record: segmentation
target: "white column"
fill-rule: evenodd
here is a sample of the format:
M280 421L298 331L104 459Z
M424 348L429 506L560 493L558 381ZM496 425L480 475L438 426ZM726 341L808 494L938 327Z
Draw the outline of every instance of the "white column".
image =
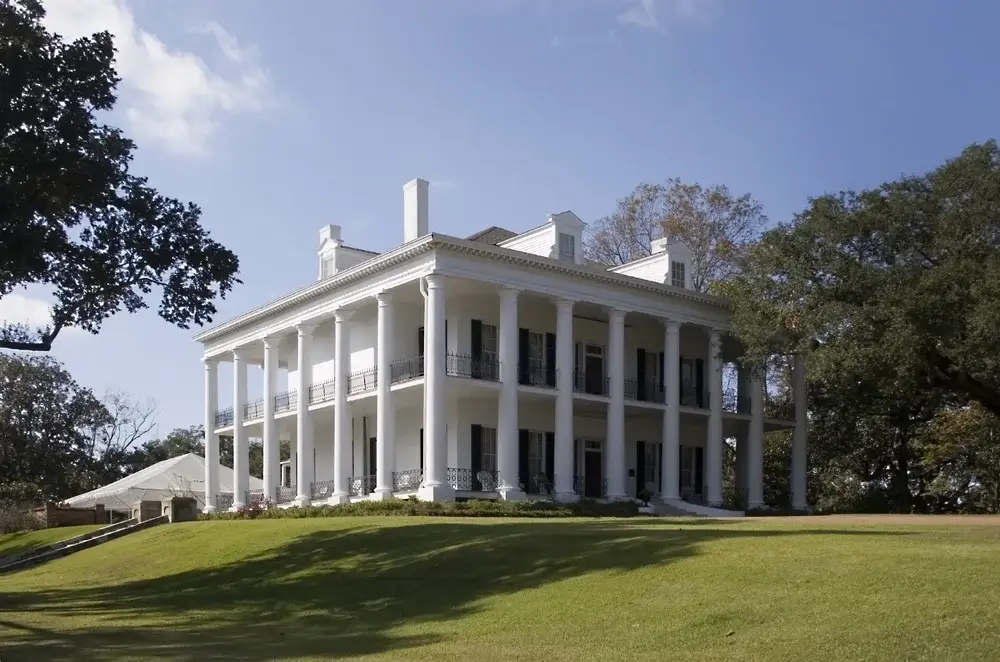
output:
M679 472L680 386L679 379L680 363L680 321L665 321L664 354L664 384L666 409L663 413L663 449L662 453L663 493L661 497L664 501L679 498Z
M353 312L345 310L336 310L335 314L334 337L334 368L335 372L334 395L334 460L333 464L334 478L334 490L330 502L340 504L349 502L349 469L352 465L351 420L349 405L347 399L349 387L350 365L350 342L348 322Z
M556 497L562 501L571 501L576 499L573 482L575 471L573 460L574 428L573 411L572 375L574 364L573 343L573 301L562 299L556 302L557 311L556 334L556 369L557 393L555 407L555 463L554 472Z
M203 359L205 370L205 409L204 413L205 449L205 487L204 508L205 512L214 512L217 507L217 498L219 490L219 453L218 436L215 431L215 417L218 406L218 364L215 359Z
M438 274L433 274L426 277L425 370L424 386L425 408L425 476L418 495L424 500L441 501L452 500L455 494L446 481L447 457L447 435L445 402L447 385L446 381L445 344L446 302L445 278Z
M395 467L395 411L392 404L391 371L392 354L395 340L394 313L391 294L382 292L376 295L377 305L377 354L376 451L376 488L372 498L385 500L393 497L393 474Z
M519 467L518 455L519 449L518 364L518 290L506 287L501 289L499 337L498 342L501 382L498 404L497 438L498 452L499 492L504 499L523 499L524 493L518 484L522 480L527 486L528 476L518 477Z
M614 308L609 315L608 373L610 402L607 413L607 455L606 466L608 471L607 482L607 499L626 499L625 486L624 394L624 328L625 312Z
M300 324L296 326L298 337L297 410L296 433L297 437L296 452L296 485L297 491L296 504L302 506L310 505L311 497L311 484L313 476L313 442L312 427L309 409L309 388L311 384L312 363L311 356L311 339L314 326L307 324Z
M708 380L710 409L706 442L705 465L706 476L705 483L707 490L707 501L710 506L719 507L722 503L722 487L723 471L722 467L723 447L723 429L722 422L723 402L722 377L721 332L712 328L709 334Z
M764 451L763 447L764 427L764 365L754 367L750 376L749 389L751 419L749 428L747 453L745 458L747 482L747 508L759 508L763 502L763 459Z
M264 411L263 426L263 482L266 499L276 500L277 488L280 482L280 458L279 443L274 415L274 398L277 386L279 363L278 339L269 337L263 340L264 350L264 392L263 407Z
M793 435L792 454L791 483L792 507L797 510L808 510L807 489L807 387L804 358L800 355L795 355L793 369L793 400L795 412L795 426Z
M233 470L234 474L233 483L233 511L246 507L247 492L249 488L249 451L247 433L243 426L246 401L247 383L246 359L239 350L234 350L233 355Z

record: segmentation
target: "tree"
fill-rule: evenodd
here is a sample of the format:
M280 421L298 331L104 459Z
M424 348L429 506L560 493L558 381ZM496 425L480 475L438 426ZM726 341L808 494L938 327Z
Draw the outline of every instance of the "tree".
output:
M720 289L734 304L731 329L743 343L748 360L759 361L772 354L807 354L810 373L841 384L838 393L854 392L878 400L896 399L902 416L917 399L937 400L926 395L939 392L960 401L976 401L995 414L1000 414L1000 224L1000 152L995 141L970 146L960 155L926 175L906 177L860 193L848 192L816 198L791 222L771 230L748 252L742 275Z
M107 415L96 421L89 431L85 451L91 461L92 489L113 482L132 472L128 470L129 460L134 451L134 446L153 429L157 410L155 402L134 400L122 391L109 391L102 400Z
M766 221L761 204L748 194L734 196L726 186L704 187L698 184L687 184L674 177L663 184L640 184L627 196L618 201L614 213L595 222L584 247L588 258L607 265L620 265L652 254L652 242L661 236L683 243L692 251L693 260L686 270L695 290L705 292L712 283L726 280L739 272L741 257L749 245L756 240Z
M89 488L90 460L88 453L91 429L108 419L108 411L90 390L80 386L58 362L48 357L30 357L0 354L0 499L17 484L17 498L37 500L66 498Z
M931 421L922 439L922 460L927 468L930 479L927 486L928 510L932 512L984 512L1000 514L1000 420L979 405L943 410Z
M119 79L113 65L115 51L110 33L104 32L68 43L43 28L44 11L38 0L0 0L0 87L3 91L4 111L0 116L0 297L32 284L54 291L53 324L40 329L16 322L0 327L0 348L47 352L61 330L72 325L96 334L106 319L123 308L131 313L148 306L147 297L154 289L160 291L159 316L181 328L208 323L216 311L213 300L226 294L237 281L238 257L211 238L200 224L200 208L162 195L129 170L136 145L118 129L98 122L95 116L114 107Z

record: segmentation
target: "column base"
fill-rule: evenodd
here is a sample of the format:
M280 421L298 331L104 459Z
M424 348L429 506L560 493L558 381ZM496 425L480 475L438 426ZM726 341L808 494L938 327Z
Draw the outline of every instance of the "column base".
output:
M580 500L580 496L574 492L565 492L561 493L556 493L555 500L561 503L575 503Z
M240 503L233 503L233 505L229 508L229 512L233 512L233 513L241 511L246 508L246 504Z
M212 505L207 505L201 510L205 514L212 514L216 512L217 512L217 510L216 506Z
M333 506L349 504L350 502L350 496L347 494L337 494L335 493L329 498L325 501L325 505L329 505Z
M606 501L611 502L627 501L632 499L624 493L612 494L609 493L605 498Z
M309 507L311 504L311 500L309 496L299 495L293 500L292 504L297 507Z
M394 499L394 496L391 490L387 488L381 490L377 489L372 493L367 498L372 501L388 501Z
M455 490L448 485L437 485L431 486L427 485L423 485L418 488L416 494L417 498L422 501L445 502L451 502L455 500Z
M498 493L501 499L507 501L520 501L527 500L527 496L526 493L516 488L504 488L502 487L498 489Z
M682 500L679 494L676 495L661 495L653 499L650 503L656 503L666 505L671 505L671 504Z

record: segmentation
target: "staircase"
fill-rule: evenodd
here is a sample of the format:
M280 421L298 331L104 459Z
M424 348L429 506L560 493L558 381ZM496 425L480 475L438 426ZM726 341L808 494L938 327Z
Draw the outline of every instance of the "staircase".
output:
M140 522L135 519L130 519L84 534L55 543L34 549L22 555L16 557L0 558L0 574L24 569L75 553L147 528L169 522L168 516L164 515Z
M654 502L655 514L663 516L680 517L692 517L690 516L717 518L720 517L740 517L744 516L744 511L735 511L694 504L685 501L681 499L671 499L664 502Z

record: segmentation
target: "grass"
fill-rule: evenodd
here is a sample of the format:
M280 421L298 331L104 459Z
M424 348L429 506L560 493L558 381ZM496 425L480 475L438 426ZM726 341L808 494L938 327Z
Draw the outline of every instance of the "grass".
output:
M917 519L902 525L869 519L860 524L837 518L711 520L536 520L373 517L200 522L159 526L25 572L0 577L0 660L318 660L352 658L424 660L590 659L751 660L855 659L888 660L1000 660L1000 545L1000 525L936 524Z
M12 556L19 556L38 547L47 545L90 532L100 527L96 525L82 525L84 526L61 527L20 532L0 535L0 559Z

